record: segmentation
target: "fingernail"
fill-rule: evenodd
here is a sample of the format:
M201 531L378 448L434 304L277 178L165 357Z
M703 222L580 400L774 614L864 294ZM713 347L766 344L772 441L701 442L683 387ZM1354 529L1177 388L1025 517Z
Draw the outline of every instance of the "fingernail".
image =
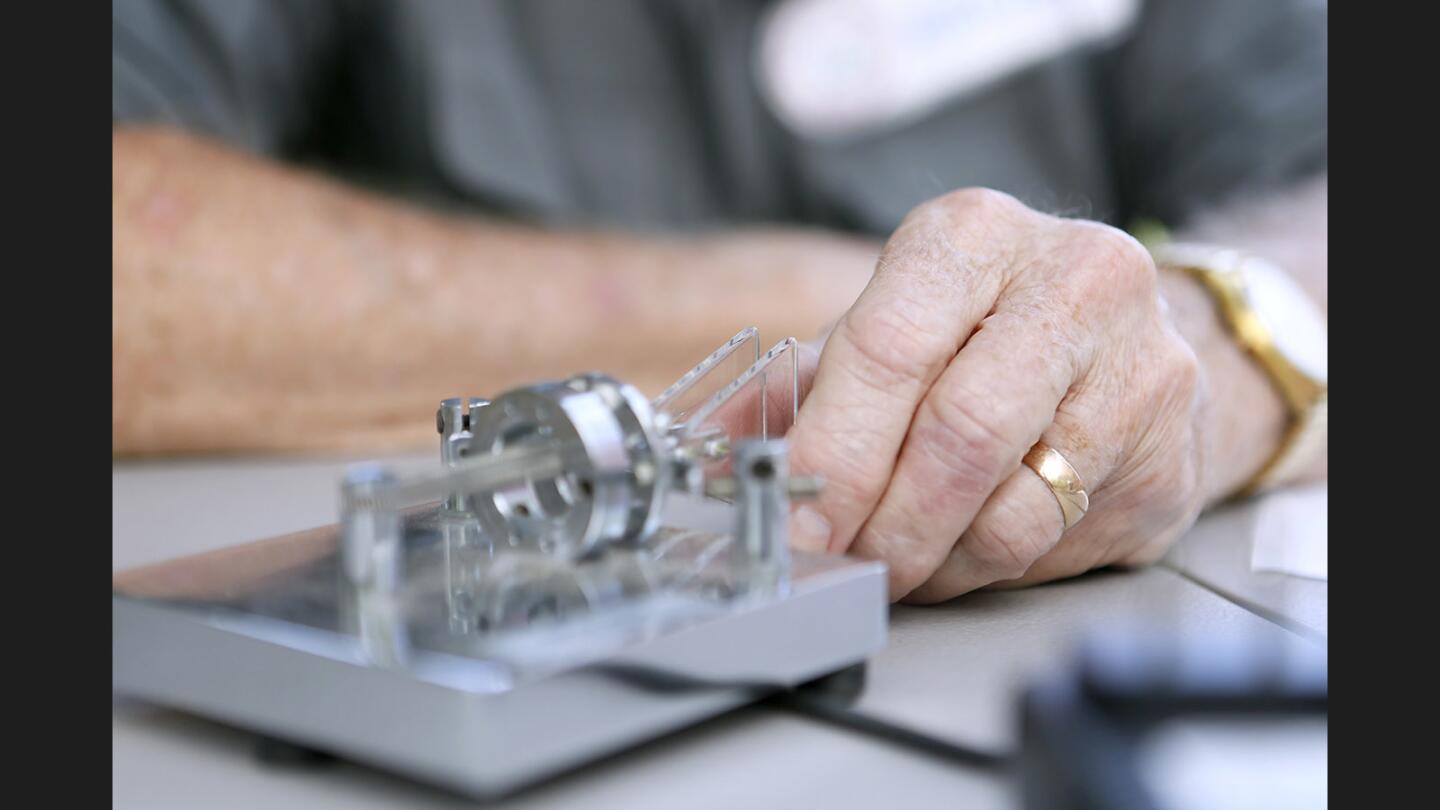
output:
M794 510L789 520L789 538L791 547L802 551L823 552L828 547L831 531L830 524L822 514L811 505L803 505Z

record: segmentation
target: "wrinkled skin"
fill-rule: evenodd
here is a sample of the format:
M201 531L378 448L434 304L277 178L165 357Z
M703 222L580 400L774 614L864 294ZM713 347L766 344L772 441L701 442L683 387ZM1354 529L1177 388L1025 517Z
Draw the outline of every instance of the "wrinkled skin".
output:
M1202 509L1206 445L1201 368L1194 352L1169 321L1157 287L1157 271L1147 251L1129 235L1103 224L1046 216L996 191L967 188L930 201L913 210L887 242L868 287L829 333L791 438L793 470L826 478L822 499L799 507L790 524L796 547L850 553L887 562L891 598L923 603L945 600L982 586L1026 584L1067 576L1108 564L1142 564L1159 558ZM1041 438L1074 465L1091 497L1088 514L1068 531L1051 489L1020 459Z

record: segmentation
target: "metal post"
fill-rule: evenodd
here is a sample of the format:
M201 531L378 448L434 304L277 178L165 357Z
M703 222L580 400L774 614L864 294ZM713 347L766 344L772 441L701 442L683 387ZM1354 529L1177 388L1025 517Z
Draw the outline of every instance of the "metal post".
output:
M473 398L449 398L442 401L437 412L437 427L441 441L441 460L446 467L453 467L472 452L472 423L479 409L489 404L489 399ZM469 509L466 495L457 492L446 496L445 508L457 511Z
M760 595L784 595L788 590L790 563L787 529L789 510L788 459L784 440L742 442L736 445L733 466L737 495L737 521L731 554L732 572L737 590Z
M407 656L408 643L404 615L400 600L403 577L403 528L401 512L383 504L375 495L395 478L393 472L381 464L353 465L347 472L342 486L341 553L343 573L348 587L341 590L348 595L356 625L355 630L371 663L381 666L401 667Z

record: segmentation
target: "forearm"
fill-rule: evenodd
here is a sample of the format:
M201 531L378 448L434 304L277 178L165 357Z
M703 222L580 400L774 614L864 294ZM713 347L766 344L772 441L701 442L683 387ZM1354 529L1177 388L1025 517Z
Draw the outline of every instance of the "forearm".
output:
M435 402L445 395L487 395L518 383L597 367L633 381L652 394L744 324L756 323L769 336L810 335L849 304L867 280L878 246L822 233L769 231L715 238L669 239L595 233L558 233L427 213L173 133L116 130L113 140L113 449L118 453L365 447L424 441Z
M1271 382L1227 331L1211 298L1195 281L1178 273L1161 271L1161 287L1174 323L1195 351L1202 364L1208 390L1207 423L1210 446L1207 490L1211 504L1232 493L1257 473L1278 447L1286 427L1286 411ZM1210 213L1176 236L1180 240L1212 243L1249 250L1283 267L1328 312L1328 289L1326 180L1323 176L1282 194L1256 200L1244 200ZM1324 479L1328 468L1323 454L1298 480Z

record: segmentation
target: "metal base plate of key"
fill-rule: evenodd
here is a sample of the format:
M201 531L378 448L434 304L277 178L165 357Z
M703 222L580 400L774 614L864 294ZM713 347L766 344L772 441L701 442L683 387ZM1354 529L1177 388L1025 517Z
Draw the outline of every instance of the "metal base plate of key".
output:
M286 741L404 773L480 797L495 796L757 699L765 690L796 685L861 662L884 646L887 604L884 565L832 555L790 552L785 533L790 498L814 495L820 482L789 476L784 439L797 408L797 344L789 338L762 355L755 328L744 330L651 402L630 386L598 373L521 388L494 399L444 400L437 414L442 464L413 472L375 464L353 466L341 484L341 524L151 566L114 577L113 680L115 692L214 717Z

